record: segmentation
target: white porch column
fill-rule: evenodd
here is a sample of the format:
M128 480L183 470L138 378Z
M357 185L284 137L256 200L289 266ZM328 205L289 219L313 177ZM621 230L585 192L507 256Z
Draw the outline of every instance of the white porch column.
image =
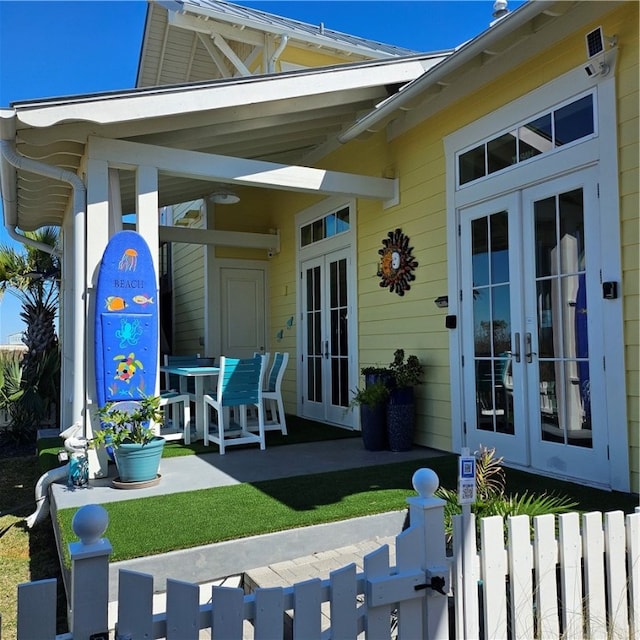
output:
M80 411L75 416L73 407L75 369L74 358L75 341L80 339L75 327L74 300L76 292L76 268L74 248L76 237L74 219L74 212L70 211L66 214L62 227L62 249L64 258L61 262L62 269L60 285L60 299L58 319L60 328L61 346L61 386L60 429L64 430L82 418L81 412L84 407L84 401ZM84 289L76 301L82 304Z
M85 353L84 362L74 363L78 375L84 366L85 386L85 431L87 439L91 437L97 418L93 415L96 399L95 366L95 335L93 319L96 311L95 291L101 258L109 239L109 177L108 162L101 160L88 159L87 164L87 210L86 233L86 266L87 298L85 324L86 328ZM108 463L106 452L102 448L97 451L93 449L89 449L89 478L105 477L108 472Z
M148 245L152 256L156 279L154 299L159 306L159 278L158 265L159 231L158 190L158 172L156 167L148 166L138 166L136 174L136 231L144 238ZM154 394L159 394L159 355L156 364L156 382ZM160 335L158 313L158 336Z

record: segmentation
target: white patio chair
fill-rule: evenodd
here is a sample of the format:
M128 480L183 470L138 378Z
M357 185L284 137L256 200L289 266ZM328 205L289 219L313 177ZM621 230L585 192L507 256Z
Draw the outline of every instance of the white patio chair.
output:
M222 356L220 360L220 372L218 378L217 390L215 395L206 394L203 399L205 418L204 443L207 447L210 441L218 444L222 456L227 446L251 443L259 443L261 451L265 449L264 411L262 401L262 389L264 370L262 365L264 356L247 359L235 359ZM257 408L258 433L253 433L248 429L247 410L251 405ZM211 408L215 409L217 416L216 424L212 427L211 422ZM240 422L231 420L231 408L239 408L235 414Z
M160 407L164 409L165 419L160 431L160 435L167 440L183 439L185 444L190 444L191 438L191 430L190 421L191 417L190 406L190 398L189 394L171 390L161 392L160 397ZM176 410L178 405L182 405L182 417Z
M263 391L262 396L265 409L265 415L269 417L265 424L265 430L275 430L280 429L283 435L287 435L287 431L284 408L281 392L281 385L289 357L289 353L284 353L276 352L274 356L274 360L266 382L266 387Z

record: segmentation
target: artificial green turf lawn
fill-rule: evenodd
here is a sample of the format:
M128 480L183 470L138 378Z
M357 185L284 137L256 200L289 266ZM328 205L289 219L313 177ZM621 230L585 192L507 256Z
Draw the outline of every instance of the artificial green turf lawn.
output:
M109 525L106 534L114 549L111 560L116 561L218 542L226 540L402 509L406 507L406 496L415 495L410 480L417 468L428 465L436 470L435 458L363 468L228 486L111 503L103 505L109 514ZM77 539L70 528L75 509L65 509L58 512L58 520L65 550L68 543Z
M411 483L412 474L420 467L432 468L438 475L442 486L454 490L457 480L457 455L447 455L375 466L193 491L105 504L110 523L106 533L114 549L112 562L244 537L407 508L406 497L415 495ZM507 494L528 492L563 495L576 502L580 511L608 511L618 509L630 514L638 503L638 496L605 491L505 468ZM69 542L77 539L72 531L71 521L76 509L65 509L57 513L65 552Z

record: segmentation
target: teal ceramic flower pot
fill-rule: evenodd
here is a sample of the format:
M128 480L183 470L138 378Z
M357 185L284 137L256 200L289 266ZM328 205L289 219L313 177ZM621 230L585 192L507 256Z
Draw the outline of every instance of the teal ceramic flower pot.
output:
M156 479L165 441L163 437L154 437L148 444L124 443L114 449L115 461L117 466L120 482L145 482Z

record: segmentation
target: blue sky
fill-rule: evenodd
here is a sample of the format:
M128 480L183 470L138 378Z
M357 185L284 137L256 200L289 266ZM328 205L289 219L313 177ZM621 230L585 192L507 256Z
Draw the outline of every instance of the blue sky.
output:
M6 108L14 101L87 93L134 87L146 12L147 1L59 1L0 0L0 108ZM452 48L484 31L492 19L493 0L404 1L400 0L358 1L328 0L294 0L274 2L267 0L242 0L237 3L313 24L323 23L328 28L420 51L431 51ZM10 295L0 300L0 343L6 342L7 335L22 330L17 301ZM0 244L13 244L0 224ZM523 3L513 0L508 5L512 10Z

